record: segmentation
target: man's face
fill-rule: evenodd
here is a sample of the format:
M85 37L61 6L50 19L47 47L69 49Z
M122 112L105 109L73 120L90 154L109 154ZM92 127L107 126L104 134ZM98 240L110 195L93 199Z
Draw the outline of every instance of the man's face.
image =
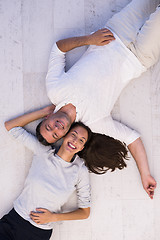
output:
M42 123L40 128L40 132L41 134L48 143L54 143L64 136L67 132L69 129L71 125L71 122L67 114L63 112L57 112L57 113L49 115Z

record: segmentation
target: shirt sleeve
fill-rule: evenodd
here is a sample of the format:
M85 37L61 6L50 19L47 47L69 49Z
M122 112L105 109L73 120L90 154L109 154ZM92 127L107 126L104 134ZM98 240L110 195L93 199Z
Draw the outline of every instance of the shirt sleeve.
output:
M46 78L46 88L48 96L51 100L55 89L57 90L57 84L59 81L61 76L65 71L64 72L65 66L65 53L63 52L58 48L56 43L55 43L52 48L50 56L48 70Z
M78 202L78 207L81 208L86 208L90 207L91 203L91 193L89 177L89 173L87 167L83 164L81 168L79 173L78 180L76 187Z
M19 141L17 142L20 142L26 147L31 150L34 154L41 154L39 153L43 152L47 151L50 147L47 147L43 145L39 142L35 136L25 130L24 128L20 127L16 127L9 130L9 134L15 139Z
M120 140L120 141L125 143L127 146L133 142L138 138L140 137L140 134L138 132L123 124L122 123L115 120L113 120L111 116L107 117L106 117L95 122L90 126L92 130L92 131L107 135L116 139Z
M125 125L115 120L111 120L113 121L113 130L115 133L115 134L120 141L125 143L127 146L133 142L140 137L140 134L136 131L133 129L132 129Z

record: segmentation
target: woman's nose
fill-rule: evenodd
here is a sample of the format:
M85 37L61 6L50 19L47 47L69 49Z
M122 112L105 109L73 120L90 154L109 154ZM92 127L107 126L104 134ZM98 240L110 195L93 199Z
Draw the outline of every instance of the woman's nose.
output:
M73 136L73 141L76 142L77 142L77 140L76 135L74 138Z

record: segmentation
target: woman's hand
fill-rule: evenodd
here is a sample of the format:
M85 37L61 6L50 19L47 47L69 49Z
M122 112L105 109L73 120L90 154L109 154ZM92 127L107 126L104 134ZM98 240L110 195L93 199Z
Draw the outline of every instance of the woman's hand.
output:
M31 211L30 213L30 217L35 223L40 224L45 224L51 222L63 221L68 220L76 220L85 219L89 217L90 213L90 207L86 208L79 208L71 212L63 213L54 213L49 211L49 210L42 208L36 208L36 211L38 212Z
M42 208L37 208L36 210L37 212L32 211L30 214L30 217L35 223L40 224L45 224L50 222L54 222L58 221L56 219L56 214L49 211L49 210Z
M144 175L146 176L141 176L143 186L145 190L151 199L153 199L154 191L156 187L157 184L154 178L150 175Z
M104 29L101 29L95 32L88 36L89 40L89 42L88 40L89 45L93 45L102 46L107 44L116 39L114 38L116 37L114 37L112 32L106 28L102 28Z

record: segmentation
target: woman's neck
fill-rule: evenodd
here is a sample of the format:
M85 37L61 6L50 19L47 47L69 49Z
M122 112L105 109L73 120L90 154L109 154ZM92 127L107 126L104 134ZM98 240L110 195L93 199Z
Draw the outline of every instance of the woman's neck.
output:
M63 150L62 147L58 150L57 155L65 161L67 162L71 162L72 158L73 158L74 154L70 154L70 153Z

